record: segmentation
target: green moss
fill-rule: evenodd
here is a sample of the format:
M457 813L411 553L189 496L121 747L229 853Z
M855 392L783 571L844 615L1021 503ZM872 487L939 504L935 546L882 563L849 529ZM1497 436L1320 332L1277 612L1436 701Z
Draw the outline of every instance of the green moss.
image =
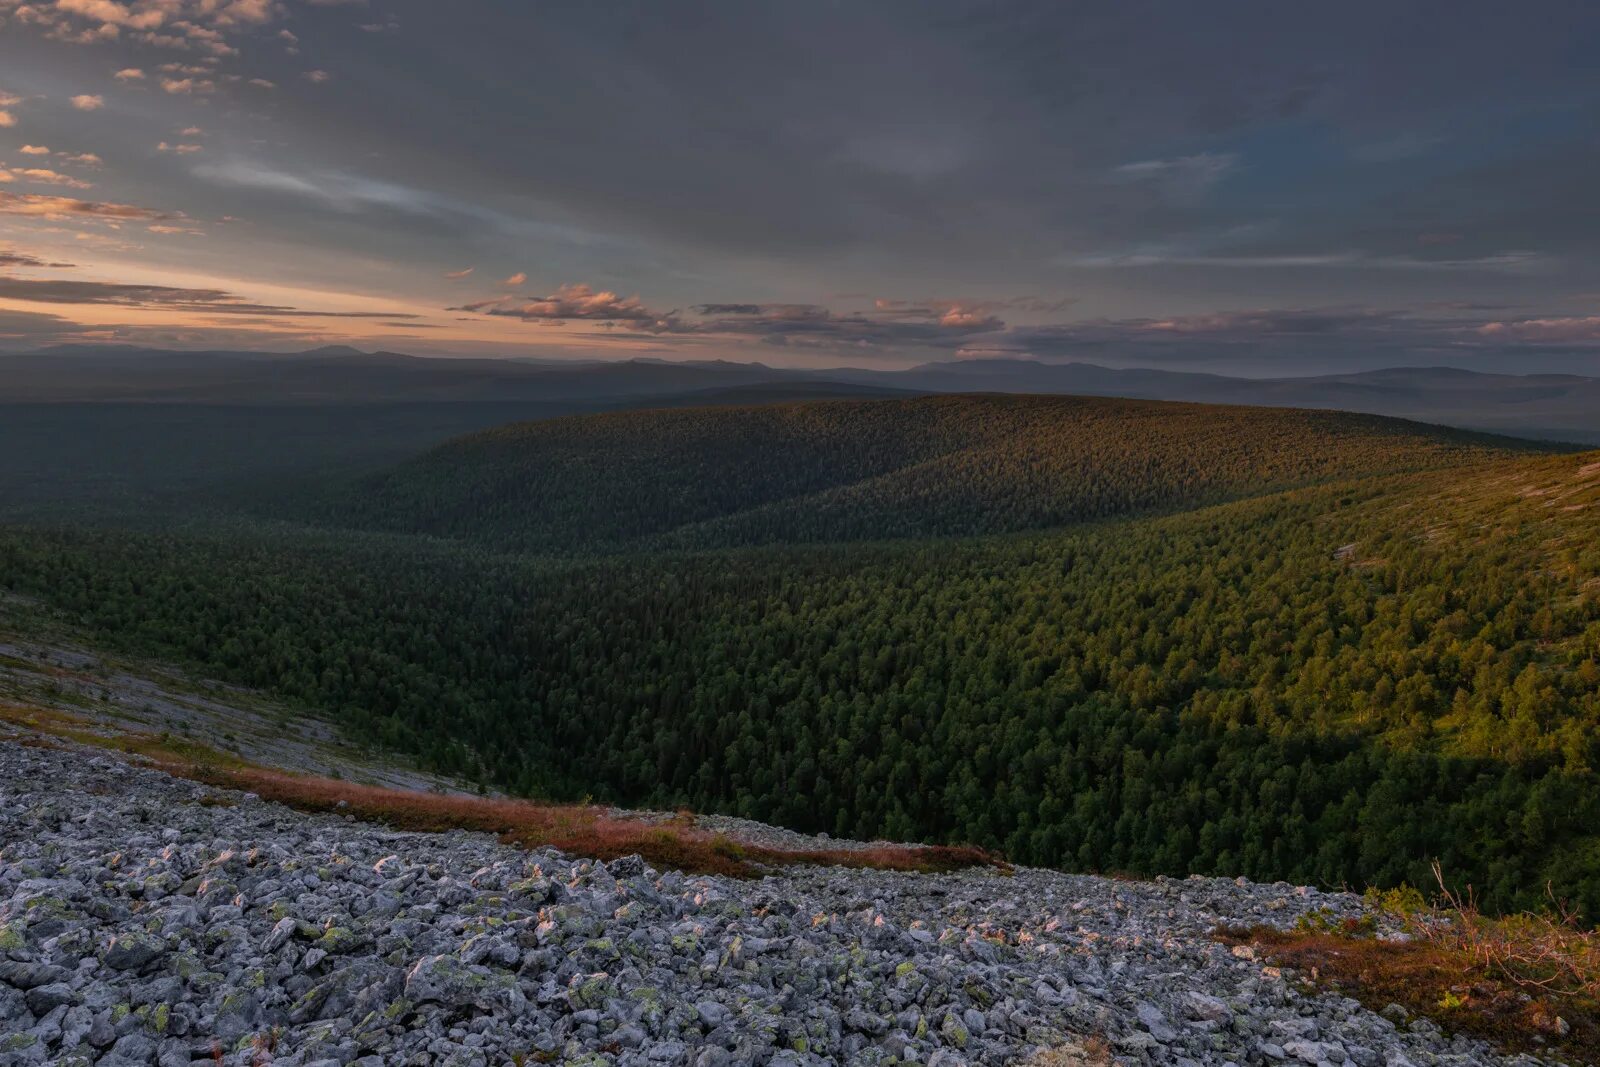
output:
M361 938L353 931L343 926L333 926L325 930L317 942L319 946L329 953L336 953L347 951L360 942Z
M39 913L38 917L47 918L68 918L75 917L76 913L63 898L51 895L43 895L32 899L26 904L26 911Z
M606 999L614 995L615 987L608 975L600 974L591 977L570 991L569 997L575 1007L580 1009L601 1007Z

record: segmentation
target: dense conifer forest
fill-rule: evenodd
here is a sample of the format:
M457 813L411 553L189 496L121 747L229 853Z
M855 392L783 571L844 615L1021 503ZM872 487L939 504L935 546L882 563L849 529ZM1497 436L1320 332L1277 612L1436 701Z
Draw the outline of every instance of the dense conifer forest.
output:
M40 523L0 527L0 586L40 598L118 646L171 658L333 712L356 735L520 793L726 811L833 834L974 842L1023 862L1092 870L1220 874L1361 886L1423 881L1434 858L1497 908L1538 902L1547 884L1600 915L1600 454L1542 454L1514 443L1367 417L1119 402L982 398L611 415L520 426L453 443L368 484L338 521L476 536L485 543L238 519L175 532Z

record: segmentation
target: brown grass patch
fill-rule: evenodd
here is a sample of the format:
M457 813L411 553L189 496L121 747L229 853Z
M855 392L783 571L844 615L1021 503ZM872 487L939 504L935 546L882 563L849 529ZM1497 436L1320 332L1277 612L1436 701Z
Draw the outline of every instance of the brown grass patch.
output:
M937 873L980 867L1006 868L1002 860L984 850L962 846L881 846L868 849L779 850L750 844L694 827L692 815L684 811L660 823L612 815L601 806L542 804L523 800L452 795L385 788L264 768L184 738L135 732L112 733L61 711L0 705L0 719L35 732L35 744L54 738L142 757L169 773L216 787L250 792L301 811L342 814L407 830L437 832L461 829L496 834L505 844L549 848L606 861L637 853L653 865L695 873L756 877L764 867L802 864ZM214 806L232 803L227 797L209 793L200 803Z
M256 768L209 768L197 768L194 777L218 786L248 791L299 810L343 814L404 829L431 832L464 829L496 834L506 843L529 847L547 847L607 861L636 853L654 865L691 872L750 877L758 875L762 866L807 864L922 872L941 872L1003 864L990 854L974 848L943 846L885 846L864 850L778 850L744 843L723 835L694 828L684 815L659 823L612 815L603 807L588 805L550 805L515 799L485 798L398 790Z
M1376 1011L1395 1003L1452 1031L1467 1032L1513 1052L1557 1052L1575 1064L1600 1065L1600 932L1580 928L1571 912L1554 900L1548 912L1496 917L1482 915L1471 895L1451 892L1437 868L1441 894L1435 904L1396 914L1407 940L1383 940L1373 935L1373 923L1328 924L1311 921L1290 932L1263 927L1219 930L1217 937L1226 944L1253 946L1265 961L1294 970L1305 980L1339 989Z
M1047 1049L1042 1049L1022 1062L1022 1067L1113 1067L1115 1061L1109 1044L1103 1037L1093 1036L1082 1040Z

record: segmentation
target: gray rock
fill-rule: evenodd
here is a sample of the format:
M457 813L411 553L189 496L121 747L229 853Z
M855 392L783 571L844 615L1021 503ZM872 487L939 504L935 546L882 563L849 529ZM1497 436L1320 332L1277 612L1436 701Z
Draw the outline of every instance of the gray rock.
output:
M26 1002L30 1011L37 1016L45 1016L59 1006L75 1004L79 998L72 988L64 982L57 982L47 985L37 986L29 990L26 996Z
M729 1010L723 1005L717 1002L708 1000L703 1000L696 1003L695 1008L699 1019L708 1027L714 1028L723 1024L730 1016Z
M1177 1036L1177 1032L1173 1028L1160 1008L1148 1001L1138 1001L1135 1005L1135 1014L1140 1024L1159 1042L1164 1044L1172 1042Z
M116 935L105 951L103 961L107 966L117 970L140 970L167 952L164 942L159 938L142 931L126 931Z

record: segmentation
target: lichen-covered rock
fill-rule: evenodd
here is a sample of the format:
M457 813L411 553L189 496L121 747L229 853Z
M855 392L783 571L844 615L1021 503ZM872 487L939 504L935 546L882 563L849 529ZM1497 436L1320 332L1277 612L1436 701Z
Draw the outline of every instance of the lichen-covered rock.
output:
M472 1008L488 1011L516 1009L525 999L513 975L493 972L480 966L468 965L451 955L435 955L422 958L408 972L404 987L404 997L415 1005L436 1004L455 1009Z

